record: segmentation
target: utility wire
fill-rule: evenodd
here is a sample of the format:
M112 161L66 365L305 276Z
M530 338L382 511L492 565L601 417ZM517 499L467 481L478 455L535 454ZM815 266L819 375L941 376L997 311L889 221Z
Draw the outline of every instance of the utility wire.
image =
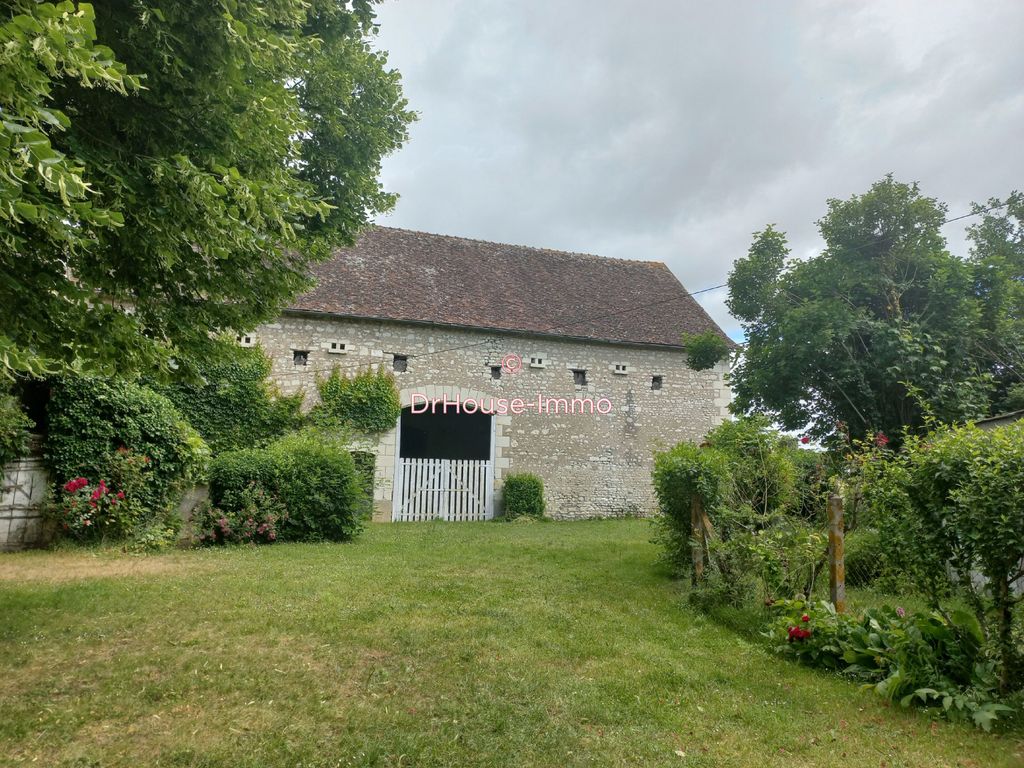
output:
M586 322L604 319L671 303L712 291L727 287L728 283L723 283L668 298L597 315L579 316L545 328L519 331L510 329L507 333L549 333L567 325L571 326ZM408 359L415 359L498 343L501 339L501 335L493 335L481 341L415 354L406 355ZM941 226L1006 207L1009 202L991 206L946 219L938 225ZM345 366L335 365L331 370L348 370L362 368L365 364L360 363ZM867 243L857 248L848 249L847 252L856 252L875 245L875 243ZM798 300L795 296L786 292L791 299ZM391 320L388 318L378 318L384 320ZM403 322L397 319L392 322Z

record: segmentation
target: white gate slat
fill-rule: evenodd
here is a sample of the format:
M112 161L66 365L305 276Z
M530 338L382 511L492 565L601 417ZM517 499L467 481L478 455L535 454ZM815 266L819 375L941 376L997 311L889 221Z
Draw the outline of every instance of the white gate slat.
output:
M485 520L489 518L487 481L490 475L490 462L483 460L399 459L399 478L395 486L395 493L399 494L393 519L397 521L424 521L439 519L455 522Z

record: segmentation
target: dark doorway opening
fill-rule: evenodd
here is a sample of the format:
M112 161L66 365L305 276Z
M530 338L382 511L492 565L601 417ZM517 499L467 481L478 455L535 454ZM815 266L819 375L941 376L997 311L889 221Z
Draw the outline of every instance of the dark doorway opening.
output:
M456 413L450 409L448 413L430 413L414 414L407 408L402 410L399 454L401 458L467 460L489 460L491 449L491 415Z

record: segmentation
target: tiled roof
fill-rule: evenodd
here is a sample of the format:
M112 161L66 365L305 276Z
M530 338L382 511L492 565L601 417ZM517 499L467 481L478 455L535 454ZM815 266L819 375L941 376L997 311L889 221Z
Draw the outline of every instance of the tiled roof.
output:
M622 342L679 346L682 334L713 330L723 333L662 262L624 260L374 226L363 233L354 247L339 249L331 260L315 265L313 273L318 285L292 303L293 310L346 316L432 323Z

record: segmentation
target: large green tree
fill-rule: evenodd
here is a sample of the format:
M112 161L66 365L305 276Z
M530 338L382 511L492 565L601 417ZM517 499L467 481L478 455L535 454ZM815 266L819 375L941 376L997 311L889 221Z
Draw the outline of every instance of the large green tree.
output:
M974 209L982 215L980 221L967 229L971 244L971 263L975 270L976 290L982 301L982 320L979 357L992 373L995 383L993 412L1024 409L1024 194L1016 191L1005 200L994 199Z
M378 181L381 158L401 145L412 117L402 96L399 76L368 43L376 29L370 0L109 0L99 5L11 0L0 18L0 114L0 236L3 279L0 285L0 374L36 373L70 367L111 374L193 369L196 362L214 353L217 333L248 329L278 313L282 305L307 285L309 264L328 255L332 246L350 243L369 218L395 203Z
M822 439L847 429L855 436L882 431L896 439L904 428L920 428L928 412L942 420L954 421L984 415L988 410L992 375L979 351L984 301L977 295L973 265L950 254L940 228L946 217L945 205L922 195L917 185L897 182L890 176L874 184L869 191L846 200L829 199L827 214L817 223L826 246L819 255L805 260L791 259L785 235L771 227L757 233L747 256L737 261L729 279L729 309L742 322L747 338L746 349L731 378L737 410L767 413L789 429L806 429Z

